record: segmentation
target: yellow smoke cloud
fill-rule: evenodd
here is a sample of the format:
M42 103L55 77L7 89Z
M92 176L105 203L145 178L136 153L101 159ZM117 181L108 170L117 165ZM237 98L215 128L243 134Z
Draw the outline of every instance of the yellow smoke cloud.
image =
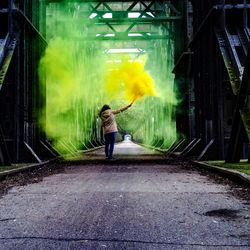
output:
M155 88L153 79L150 75L144 68L144 62L140 61L123 60L120 65L110 70L107 76L106 81L106 92L114 98L124 98L129 101L135 101L145 96L154 96L157 94Z

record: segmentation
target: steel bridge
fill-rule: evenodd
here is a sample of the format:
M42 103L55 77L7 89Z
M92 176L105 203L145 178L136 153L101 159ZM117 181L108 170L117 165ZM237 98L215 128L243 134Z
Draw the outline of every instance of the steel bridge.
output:
M103 67L102 55L106 63L119 63L121 54L128 54L133 60L146 56L148 60L145 66L152 70L154 77L159 84L163 102L150 97L140 102L133 112L119 120L121 136L128 133L133 135L134 141L171 152L178 152L184 156L199 160L220 159L229 162L238 162L242 158L250 160L250 151L249 147L250 135L250 55L249 51L250 37L249 21L250 7L250 0L217 0L211 1L187 0L132 1L98 0L42 0L38 1L26 0L0 0L0 165L9 165L13 163L34 162L42 162L64 153L73 153L78 150L85 150L103 145L103 137L96 113L103 100L100 84ZM75 89L66 81L78 75L82 84ZM53 61L45 58L48 53L54 57ZM56 117L51 115L57 110L61 110ZM52 83L58 83L56 92L53 87ZM77 92L85 94L78 99ZM59 66L57 73L51 70ZM66 99L74 92L72 99ZM61 95L63 100L56 103Z

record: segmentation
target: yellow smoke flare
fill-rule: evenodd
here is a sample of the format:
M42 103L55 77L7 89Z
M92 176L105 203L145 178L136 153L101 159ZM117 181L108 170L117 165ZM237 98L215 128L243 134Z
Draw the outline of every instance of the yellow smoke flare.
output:
M150 75L144 68L144 64L140 61L131 61L125 60L116 68L111 70L107 76L106 81L106 92L114 98L124 98L129 101L135 101L145 96L155 96L156 92L153 79Z

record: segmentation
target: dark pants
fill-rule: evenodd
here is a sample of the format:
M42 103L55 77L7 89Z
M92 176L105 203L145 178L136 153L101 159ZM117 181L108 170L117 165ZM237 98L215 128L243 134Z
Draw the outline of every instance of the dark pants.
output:
M105 139L105 154L107 158L112 158L113 154L114 146L116 138L116 136L117 132L111 132L113 133L109 133L104 135Z

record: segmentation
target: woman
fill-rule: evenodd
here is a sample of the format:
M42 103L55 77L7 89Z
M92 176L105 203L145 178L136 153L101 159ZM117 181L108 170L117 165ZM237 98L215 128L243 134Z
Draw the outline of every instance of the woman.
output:
M102 121L102 125L105 139L105 151L106 159L111 159L113 158L113 154L114 146L116 138L116 135L118 131L117 126L115 119L115 115L124 111L131 107L133 103L130 103L129 105L120 109L116 110L111 110L111 108L107 105L105 104L102 108L99 114L100 117Z

